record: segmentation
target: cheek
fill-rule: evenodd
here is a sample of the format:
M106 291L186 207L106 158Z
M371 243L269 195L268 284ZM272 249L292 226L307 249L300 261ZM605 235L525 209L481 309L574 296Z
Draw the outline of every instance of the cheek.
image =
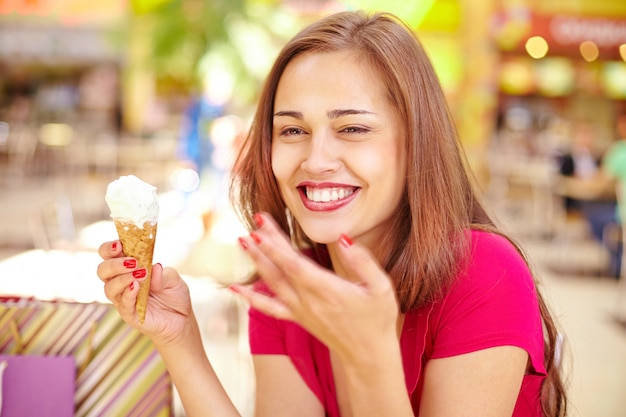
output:
M352 166L359 170L359 172L364 173L371 178L377 178L382 181L396 182L394 178L400 172L405 173L405 157L402 153L388 147L374 147L360 152L352 152L350 157Z
M279 184L282 187L294 170L295 160L294 155L290 154L285 146L272 146L271 163L273 173Z

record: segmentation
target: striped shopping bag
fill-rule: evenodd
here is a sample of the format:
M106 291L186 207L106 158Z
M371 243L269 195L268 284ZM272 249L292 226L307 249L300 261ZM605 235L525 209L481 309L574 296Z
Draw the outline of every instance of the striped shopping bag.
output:
M0 355L15 357L65 358L72 363L74 378L72 406L73 416L107 416L168 417L173 415L171 380L163 362L150 340L124 323L110 304L96 303L53 302L30 299L0 299ZM5 372L11 368L10 362Z

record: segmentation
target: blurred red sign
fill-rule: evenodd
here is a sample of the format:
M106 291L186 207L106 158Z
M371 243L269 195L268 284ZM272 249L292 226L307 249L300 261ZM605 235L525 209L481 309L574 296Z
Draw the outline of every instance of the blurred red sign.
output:
M619 46L626 43L626 19L620 19L608 17L577 16L569 15L541 15L527 12L517 14L502 12L495 16L494 35L502 47L508 50L524 50L526 41L532 36L541 36L546 40L549 46L549 55L580 56L579 48L581 43L588 41L594 42L599 49L601 59L620 59Z
M593 41L598 47L602 56L607 58L610 54L612 58L619 57L619 46L626 43L626 19L621 19L568 16L549 16L533 15L532 20L531 36L541 36L549 43L551 52L578 53L580 44L586 41Z

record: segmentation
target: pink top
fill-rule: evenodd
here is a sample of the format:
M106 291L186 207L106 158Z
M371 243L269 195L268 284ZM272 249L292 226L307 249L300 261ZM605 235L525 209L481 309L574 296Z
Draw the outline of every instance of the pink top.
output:
M400 339L406 384L414 412L418 413L423 385L423 369L428 359L448 357L497 346L510 345L519 347L527 351L530 357L531 369L524 377L513 417L541 417L540 394L541 383L545 380L543 333L535 285L527 265L511 243L501 236L479 231L472 231L472 260L458 277L445 297L435 304L409 311L406 315ZM275 319L251 308L249 327L251 353L288 355L305 382L323 404L327 416L339 417L329 351L323 344L295 323Z

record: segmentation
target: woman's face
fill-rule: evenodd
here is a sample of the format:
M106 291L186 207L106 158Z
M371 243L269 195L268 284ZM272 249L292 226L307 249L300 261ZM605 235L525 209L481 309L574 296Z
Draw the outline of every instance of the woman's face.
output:
M373 68L357 55L349 52L309 53L294 58L287 66L279 82L275 97L272 142L272 168L285 202L307 236L317 243L333 243L343 233L371 247L375 245L385 226L399 204L404 190L406 171L406 156L400 121L393 106L387 100L384 87Z

